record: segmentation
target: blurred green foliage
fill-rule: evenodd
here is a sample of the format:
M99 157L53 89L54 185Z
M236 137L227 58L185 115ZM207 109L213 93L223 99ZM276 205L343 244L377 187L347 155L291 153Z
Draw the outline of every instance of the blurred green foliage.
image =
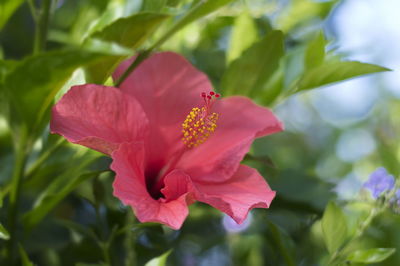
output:
M178 232L156 224L139 224L131 211L112 196L113 173L109 169L110 159L98 153L66 143L58 136L48 135L49 111L56 96L75 84L86 82L111 84L110 75L121 60L139 52L143 59L155 50L172 50L182 54L208 75L217 90L225 96L236 94L246 95L262 105L274 108L294 99L291 95L362 75L385 71L384 67L358 62L341 60L339 55L328 49L322 25L338 1L315 2L310 0L274 1L249 0L245 1L223 0L162 0L130 1L126 0L34 1L1 0L0 10L0 263L6 265L272 265L354 265L376 263L380 265L399 265L400 255L392 248L400 245L399 216L390 210L388 199L374 201L363 195L352 201L339 200L333 189L338 180L352 171L355 166L335 156L335 147L342 130L323 123L306 131L289 130L281 134L256 141L244 162L258 169L278 194L269 210L253 210L253 223L245 232L237 234L227 233L221 223L221 213L199 202L190 207L190 216ZM400 132L398 117L389 118L376 110L379 119L361 122L356 126L369 128L379 141L377 152L360 163L369 170L382 165L395 175L400 173L396 135ZM319 120L318 113L304 100L309 110L309 120ZM398 113L400 105L395 100L389 104L389 113Z

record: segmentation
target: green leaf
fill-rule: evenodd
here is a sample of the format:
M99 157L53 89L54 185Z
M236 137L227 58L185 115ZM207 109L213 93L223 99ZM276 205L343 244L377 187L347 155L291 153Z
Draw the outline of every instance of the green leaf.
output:
M160 11L165 7L167 0L145 0L147 1L143 1L142 6L142 10L145 11L151 11L155 12Z
M326 41L324 37L323 32L322 31L317 34L316 38L311 41L308 45L306 49L305 58L305 67L307 70L319 66L324 62Z
M258 38L257 27L254 20L247 10L234 19L235 21L229 44L229 48L227 51L227 62L229 63L236 59L241 55L243 51L250 47Z
M167 261L168 256L169 256L172 251L173 250L170 250L166 252L165 253L158 257L154 258L145 264L145 266L165 266Z
M10 114L9 120L13 129L16 129L22 124L26 126L31 136L40 132L46 122L46 117L48 116L50 107L56 94L63 85L77 68L111 55L115 55L115 51L108 51L106 52L77 50L58 51L45 53L30 57L24 60L19 64L6 76L4 85L7 98L9 102ZM122 55L119 51L117 54Z
M169 17L167 14L145 13L140 13L129 17L119 19L115 21L101 30L91 35L90 38L103 40L109 42L113 42L125 47L127 47L133 50L136 49L155 32L165 19ZM87 70L91 78L91 82L98 83L103 83L111 74L114 69L118 64L121 61L126 57L123 56L113 56L115 57L110 57L89 66ZM88 38L85 42L89 42Z
M260 101L263 105L268 106L272 106L278 98L283 90L284 86L284 72L282 69L278 69L264 86L264 90L261 94Z
M380 72L386 71L390 71L390 69L376 65L358 62L356 61L346 61L342 62L333 62L327 63L309 70L305 72L305 73L299 81L297 91L309 90L315 88L323 86L352 78L363 75Z
M84 169L98 157L98 155L94 156L90 156L89 151L78 158L76 158L76 166L69 171L67 171L61 175L54 179L54 181L43 191L34 204L34 208L30 211L24 215L23 220L24 225L30 230L37 224L62 200L70 193L79 185L86 180L94 177L98 175L104 171L97 171L81 174ZM78 160L82 162L78 163Z
M3 82L4 79L7 74L17 65L17 61L5 60L0 60L0 83Z
M167 5L171 7L175 7L179 5L181 1L182 0L167 0Z
M358 263L374 263L381 262L389 257L393 254L395 253L396 249L394 248L372 248L374 249L358 250L350 254L347 258L348 261Z
M322 230L325 243L330 254L332 254L338 250L347 238L347 222L343 212L334 202L330 202L327 206L323 215L322 222Z
M309 0L292 0L289 6L289 10L285 12L282 12L282 16L278 18L277 23L280 29L286 33L307 22L311 21L316 18L323 19L329 14L333 7L339 0L334 0L321 2L317 1Z
M115 42L123 46L132 48L136 48L152 34L165 19L170 16L166 14L152 13L140 13L131 16L119 19L115 21L101 30L91 35L91 37L104 40L104 41Z
M34 265L30 260L26 252L22 246L20 244L19 246L19 251L21 258L22 266L32 266Z
M284 53L283 40L283 35L281 31L271 31L262 39L253 45L244 52L241 57L232 62L222 77L221 86L222 89L225 94L249 94L250 91L256 91L262 89L268 80L279 67L279 62Z
M0 7L0 30L2 29L8 20L12 15L24 1L25 0L1 0Z
M215 11L223 6L227 5L229 3L235 0L203 0L198 3L194 7L190 9L188 13L185 15L175 24L164 34L162 36L150 49L151 50L157 48L161 45L167 40L175 33L188 24L194 21Z
M4 228L2 224L0 224L0 239L8 240L10 237L8 231Z
M294 257L295 252L294 251L294 245L291 241L290 237L281 229L273 223L269 221L267 221L267 223L272 235L274 245L276 246L285 262L285 265L289 266L293 266L296 265Z

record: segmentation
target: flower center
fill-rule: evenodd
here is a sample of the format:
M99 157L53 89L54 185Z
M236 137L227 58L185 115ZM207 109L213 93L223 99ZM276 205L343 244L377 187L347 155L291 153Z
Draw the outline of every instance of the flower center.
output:
M201 144L204 143L215 130L217 126L218 114L210 111L216 99L220 97L220 94L216 94L216 93L212 91L207 94L205 91L200 94L204 101L204 106L200 108L196 107L191 110L184 121L182 125L182 131L183 135L182 140L185 145L189 148L196 147Z

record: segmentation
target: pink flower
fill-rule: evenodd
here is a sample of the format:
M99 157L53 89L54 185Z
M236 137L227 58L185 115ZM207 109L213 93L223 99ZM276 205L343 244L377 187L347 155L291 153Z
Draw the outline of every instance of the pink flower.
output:
M124 82L119 88L88 84L72 87L54 107L52 112L51 131L64 136L68 141L86 146L111 156L113 160L111 167L115 172L114 193L124 204L130 205L141 222L158 222L179 230L188 213L188 205L197 200L211 205L232 217L238 223L243 222L251 208L268 208L275 195L261 175L254 168L239 164L255 138L281 131L283 126L270 111L253 103L247 98L238 96L222 98L214 92L207 77L196 69L181 56L170 52L156 53L143 62ZM114 78L120 77L134 58L121 64L114 74Z

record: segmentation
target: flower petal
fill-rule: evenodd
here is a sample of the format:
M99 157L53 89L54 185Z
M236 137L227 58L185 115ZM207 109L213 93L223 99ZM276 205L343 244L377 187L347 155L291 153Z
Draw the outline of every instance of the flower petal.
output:
M186 200L188 193L183 189L189 187L190 183L184 184L191 180L186 174L181 171L173 171L164 178L166 186L163 191L166 193L166 199L162 198L155 200L147 191L146 181L144 173L145 151L143 142L137 143L125 143L120 145L119 149L112 153L113 162L110 168L117 173L113 184L114 190L114 195L120 199L123 203L132 207L139 221L144 222L156 222L164 224L174 229L179 229L184 221L188 214L188 210Z
M197 147L190 149L181 159L176 168L185 169L192 179L197 181L218 182L229 179L236 171L245 154L249 151L250 146L255 138L275 133L283 130L283 125L275 116L271 111L266 108L257 105L247 98L238 96L234 96L218 100L215 104L212 111L218 113L219 117L216 130L205 142Z
M240 165L236 173L227 181L219 183L204 183L194 182L194 186L198 191L196 195L196 199L211 205L232 217L239 224L245 220L249 211L254 208L268 208L272 200L275 196L275 191L272 191L262 176L254 169L244 165Z
M56 133L64 136L68 141L80 144L107 154L111 154L111 152L117 148L120 143L125 142L139 141L143 140L148 131L148 121L140 105L134 98L124 94L119 90L113 87L109 87L91 84L72 87L53 108L50 126L52 133Z
M146 151L148 158L154 161L160 161L165 164L165 159L170 157L175 151L183 147L181 140L182 135L181 130L181 125L187 115L193 107L201 106L203 100L200 95L204 91L211 91L212 87L206 75L196 69L184 58L176 53L168 52L154 54L139 65L121 85L120 87L122 91L135 97L141 104L150 122L151 129L150 140L146 144ZM134 59L133 58L122 63L117 69L113 76L115 80L127 69Z

